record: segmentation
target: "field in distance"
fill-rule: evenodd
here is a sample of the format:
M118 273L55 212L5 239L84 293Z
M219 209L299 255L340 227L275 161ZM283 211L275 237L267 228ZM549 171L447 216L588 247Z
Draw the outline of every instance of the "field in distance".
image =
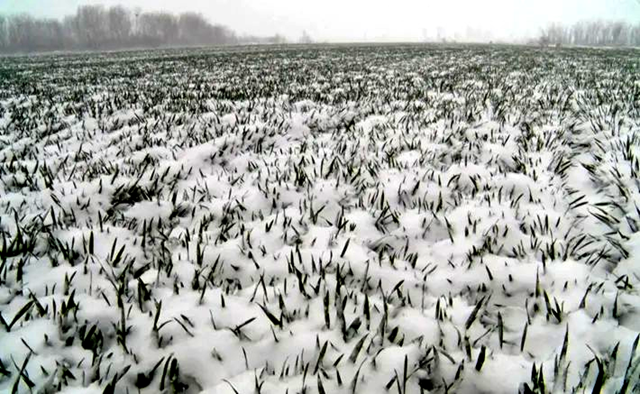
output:
M239 47L5 57L0 63L0 391L55 393L506 393L640 393L640 264L640 71L637 50L554 49L510 46L453 46L397 44Z

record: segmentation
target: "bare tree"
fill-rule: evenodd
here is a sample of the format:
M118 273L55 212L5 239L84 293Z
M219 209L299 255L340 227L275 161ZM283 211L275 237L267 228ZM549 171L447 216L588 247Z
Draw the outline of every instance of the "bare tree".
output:
M584 44L586 39L587 33L587 27L585 22L578 22L573 26L572 31L572 40L571 44L574 45L579 45Z
M218 44L233 44L238 43L238 39L236 35L232 30L225 26L221 25L212 25L213 39L213 43Z
M160 13L157 17L157 23L159 27L160 36L161 42L167 45L172 45L177 43L179 30L178 29L178 22L176 17L168 13Z
M7 50L8 44L9 43L8 38L8 28L7 24L8 24L6 16L0 15L0 52L3 52Z
M561 44L574 45L601 46L638 46L640 43L637 36L640 29L640 24L633 26L625 22L619 21L606 21L597 20L586 22L582 21L570 26L566 26L558 24L551 24L541 31L539 41L541 44L546 45L552 44L557 45Z
M34 21L32 34L33 42L33 46L38 50L58 49L62 48L63 38L63 31L60 22L54 19L41 19Z
M11 18L8 25L8 35L10 48L15 51L35 51L33 34L34 30L34 20L31 16L24 14L18 15Z
M78 38L81 44L90 49L97 49L107 40L108 34L108 30L106 14L104 8L101 6L97 6L85 5L78 8L76 15L76 25Z
M313 40L306 30L305 31L304 30L300 39L300 43L305 44L309 44L313 43Z
M266 42L268 43L275 44L284 44L288 41L287 40L284 36L280 34L276 34L276 35L267 38Z
M166 13L155 12L153 13L144 13L139 16L139 22L138 31L141 39L145 45L155 46L176 44L179 32L177 19L173 15Z
M200 45L211 41L211 26L201 14L189 12L187 13L180 14L178 22L179 26L179 34L181 44L194 45Z
M79 48L78 41L76 20L75 16L70 15L65 17L61 23L61 27L63 36L62 41L62 49L68 50L72 49Z
M114 45L121 45L129 42L132 34L133 23L131 14L128 10L121 6L114 6L108 9L108 29Z
M640 46L640 24L637 24L631 29L630 34L630 39L632 43L631 45L636 46Z

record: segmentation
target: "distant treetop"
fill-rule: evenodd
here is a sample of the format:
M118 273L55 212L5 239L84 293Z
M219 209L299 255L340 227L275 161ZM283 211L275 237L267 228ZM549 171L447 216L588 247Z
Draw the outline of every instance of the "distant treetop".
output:
M79 6L76 13L59 20L47 18L36 18L26 14L11 16L0 15L0 53L30 52L68 50L102 50L132 48L143 48L169 46L187 46L233 44L244 42L261 43L271 43L276 39L283 41L280 36L263 38L259 37L240 37L226 26L210 23L202 14L189 12L176 15L165 12L143 12L138 9L133 11L121 6L106 7L93 5Z

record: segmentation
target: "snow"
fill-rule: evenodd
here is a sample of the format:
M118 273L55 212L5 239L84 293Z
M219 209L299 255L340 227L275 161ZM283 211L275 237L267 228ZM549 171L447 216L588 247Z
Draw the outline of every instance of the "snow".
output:
M39 93L26 97L15 82L0 83L0 230L4 239L0 264L0 391L29 392L29 382L35 392L94 393L116 384L113 392L324 393L511 393L592 391L597 388L598 363L606 374L600 392L619 392L628 377L628 394L638 389L639 351L632 348L640 330L640 250L639 117L633 91L638 82L629 65L638 60L629 52L568 51L531 64L535 49L416 47L320 47L313 49L271 49L257 58L251 48L226 52L193 49L170 61L151 52L128 54L116 64L72 56L52 68L38 68L39 58L21 59ZM595 79L575 81L585 69ZM56 102L48 101L46 91L55 92ZM55 132L50 124L66 124Z

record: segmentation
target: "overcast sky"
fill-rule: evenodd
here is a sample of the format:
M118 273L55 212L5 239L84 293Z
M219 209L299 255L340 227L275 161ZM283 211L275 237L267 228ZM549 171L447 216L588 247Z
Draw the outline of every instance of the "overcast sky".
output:
M317 41L413 41L437 37L438 33L461 38L468 32L476 36L481 34L487 39L517 38L535 35L540 27L552 22L572 23L578 20L610 19L640 22L640 0L398 0L170 0L0 0L0 13L5 14L25 12L38 16L60 17L73 13L79 4L101 4L106 5L123 4L130 8L138 7L143 10L165 10L173 12L192 11L202 12L211 22L225 24L241 34L270 35L279 33L296 40L305 30Z

